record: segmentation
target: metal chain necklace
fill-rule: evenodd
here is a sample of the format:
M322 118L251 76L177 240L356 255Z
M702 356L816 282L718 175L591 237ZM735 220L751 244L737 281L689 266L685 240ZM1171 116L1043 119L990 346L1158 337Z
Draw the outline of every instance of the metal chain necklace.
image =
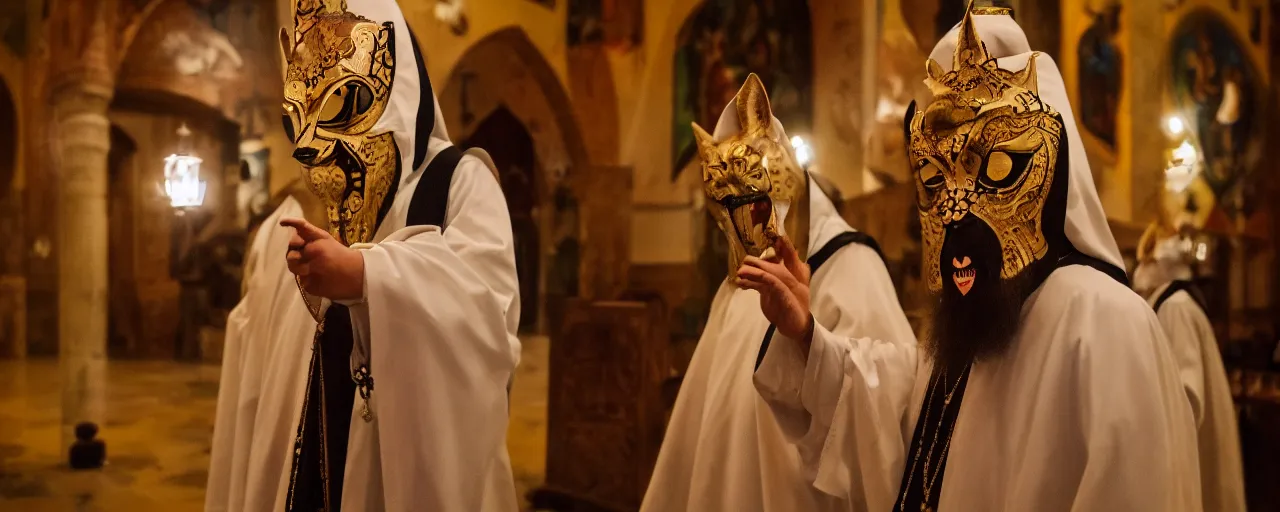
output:
M922 489L923 493L922 504L922 512L934 512L927 504L935 484L945 462L949 449L950 443L955 431L954 424L950 431L943 449L939 456L938 465L934 469L930 477L930 471L933 449L936 444L945 416L946 411L961 383L967 377L971 362L962 371L956 382L946 396L939 419L939 425L935 430L933 440L925 459L922 477ZM943 375L945 385L946 370Z
M961 382L967 374L972 363L968 363L965 367L960 376L945 397L938 419L938 425L931 440L929 450L925 455L922 479L922 489L921 512L933 512L932 508L927 505L942 464L945 459L945 453L949 451L950 440L954 433L954 427L949 434L943 449L944 453L939 459L939 467L935 469L930 479L930 469L933 451L938 440L938 435L945 420L946 412ZM915 469L919 464L924 442L918 444L911 466L906 485L902 489L898 510L905 512L906 499L914 475ZM921 432L923 434L928 425L928 420L937 386L940 382L945 386L947 372L945 368L931 384L924 415L921 421L923 426Z
M899 512L905 512L906 497L910 488L915 470L919 462L923 446L923 439L917 445L915 454L907 474L908 476L907 481L903 488L898 508ZM938 374L930 384L923 416L919 424L927 426L929 414L932 408L933 398L935 396L938 382L941 380L942 374ZM923 435L923 426L921 432Z

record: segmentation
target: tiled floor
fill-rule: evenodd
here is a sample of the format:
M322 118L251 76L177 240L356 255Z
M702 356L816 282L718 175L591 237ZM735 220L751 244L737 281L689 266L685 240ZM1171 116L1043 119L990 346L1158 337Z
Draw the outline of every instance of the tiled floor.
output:
M162 362L112 362L109 367L108 414L100 436L107 442L109 464L102 471L78 472L68 471L59 438L60 402L57 361L50 360L0 361L0 510L31 512L96 511L198 511L202 509L219 371L217 366ZM545 460L548 341L541 337L526 339L523 360L512 390L512 413L508 442L520 496L541 482Z

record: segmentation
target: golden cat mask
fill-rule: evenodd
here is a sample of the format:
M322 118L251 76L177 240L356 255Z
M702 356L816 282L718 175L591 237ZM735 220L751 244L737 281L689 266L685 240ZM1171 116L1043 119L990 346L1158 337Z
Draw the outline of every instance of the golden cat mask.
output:
M281 30L281 43L287 65L284 90L284 121L286 132L297 147L293 155L303 166L303 178L308 187L326 205L329 233L345 244L370 242L375 232L379 216L393 190L399 164L399 151L391 133L371 133L387 107L394 75L394 32L391 22L379 24L347 11L346 0L299 0L295 11L292 43L285 31Z
M1048 252L1048 243L1042 225L1043 211L1056 170L1064 127L1060 116L1038 96L1035 53L1022 71L1001 70L974 28L972 3L961 25L951 71L945 71L932 58L927 62L928 84L934 98L908 122L909 152L913 164L924 246L925 279L931 291L937 293L943 286L941 254L948 229L971 215L985 224L996 234L1002 254L1001 279L1010 279ZM963 296L973 285L974 274L967 258L951 262L953 270L952 280Z
M776 126L764 85L756 74L750 74L736 97L734 105L740 130L718 142L695 122L693 128L699 151L708 210L729 240L729 274L734 275L747 255L760 256L782 235L789 235L801 258L806 257L808 241L808 214L807 181L781 126Z

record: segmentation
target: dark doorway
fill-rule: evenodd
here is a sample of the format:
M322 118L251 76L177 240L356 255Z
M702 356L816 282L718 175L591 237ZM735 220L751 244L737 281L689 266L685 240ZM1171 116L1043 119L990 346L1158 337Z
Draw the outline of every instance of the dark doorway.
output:
M0 137L0 236L7 241L22 240L22 199L11 189L17 169L18 129L18 117L11 93L4 81L0 81L0 125L9 128ZM7 247L0 249L0 274L7 276L0 299L0 358L20 356L26 353L26 347L20 345L26 343L22 327L22 316L27 313L21 303L23 292L9 284L10 276L20 276L24 274L22 259L23 243L9 243Z
M120 128L113 124L110 128L110 147L108 155L108 228L112 238L109 246L108 355L113 358L137 357L138 353L139 326L140 316L137 286L133 269L133 242L134 198L132 183L135 177L134 166L134 156L137 150L136 142Z
M504 106L500 106L481 122L461 147L467 148L478 147L489 153L498 169L500 183L505 195L512 222L521 305L520 331L526 331L536 327L540 312L540 240L537 222L534 215L538 202L537 160L531 135L519 119Z

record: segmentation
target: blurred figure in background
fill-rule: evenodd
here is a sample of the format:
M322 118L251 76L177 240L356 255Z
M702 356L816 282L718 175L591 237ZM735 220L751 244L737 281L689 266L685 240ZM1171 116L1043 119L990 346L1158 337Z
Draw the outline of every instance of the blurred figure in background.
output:
M1147 299L1156 313L1179 368L1180 377L1197 421L1201 487L1204 510L1225 512L1244 511L1246 507L1238 422L1228 379L1213 329L1206 314L1204 297L1194 283L1189 253L1181 247L1180 236L1154 223L1144 234L1138 246L1139 264L1133 275L1133 288Z

